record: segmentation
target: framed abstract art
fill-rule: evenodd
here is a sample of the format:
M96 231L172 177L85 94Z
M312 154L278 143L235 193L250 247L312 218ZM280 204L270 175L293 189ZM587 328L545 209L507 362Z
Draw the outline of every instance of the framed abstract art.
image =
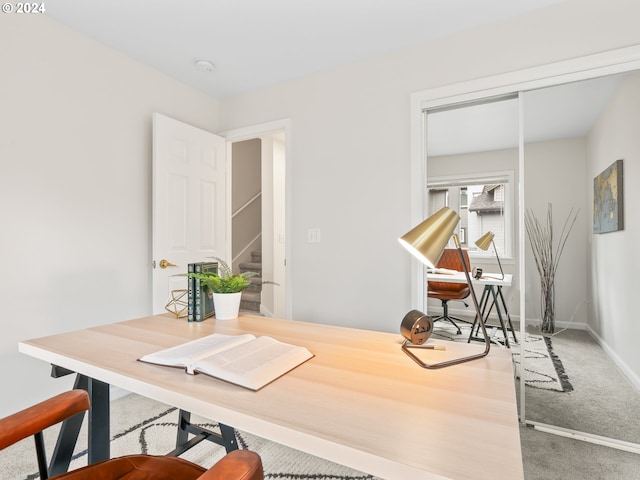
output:
M624 229L623 179L623 160L617 160L601 173L594 178L593 234L598 234L612 232Z

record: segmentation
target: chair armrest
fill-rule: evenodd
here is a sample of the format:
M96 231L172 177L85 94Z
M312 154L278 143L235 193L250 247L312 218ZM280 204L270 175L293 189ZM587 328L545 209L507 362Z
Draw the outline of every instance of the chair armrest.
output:
M83 390L70 390L4 418L0 420L0 450L5 448L25 438L35 434L78 413L88 410L90 403L88 393Z
M236 450L229 453L198 478L198 480L263 480L264 477L262 463L259 455L254 452L246 450Z

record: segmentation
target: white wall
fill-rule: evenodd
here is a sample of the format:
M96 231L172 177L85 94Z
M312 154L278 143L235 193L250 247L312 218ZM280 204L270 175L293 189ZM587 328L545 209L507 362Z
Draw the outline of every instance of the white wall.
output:
M410 309L410 256L398 245L397 238L412 227L410 219L410 96L413 92L640 43L640 32L634 19L640 15L640 3L627 1L572 0L525 16L454 36L221 101L221 125L225 129L239 128L282 118L291 118L292 130L292 210L292 248L293 317L302 320L339 324L397 332L403 315ZM307 244L306 231L313 227L321 228L322 243Z
M555 310L556 330L565 326L571 319L573 328L586 328L587 307L586 302L590 300L586 283L588 269L587 256L587 237L584 233L589 217L589 201L584 188L586 176L586 154L585 137L545 142L525 144L525 209L531 211L542 225L546 226L548 204L552 205L554 243L554 252L556 252L561 232L566 220L572 209L579 210L577 218L558 264L555 283ZM540 286L539 277L528 238L526 240L526 318L539 326L542 315L540 309Z
M0 416L68 387L68 380L49 380L49 365L16 352L19 340L151 314L150 222L151 194L151 113L159 112L208 130L217 130L218 102L42 16L3 15L0 21L0 57L3 63L0 78L0 266L0 301L2 305L0 349L0 367L4 393L0 399Z
M640 90L640 74L636 73L626 79L588 137L587 147L588 167L584 185L591 201L588 212L589 220L585 226L589 249L588 256L589 269L588 286L592 301L588 322L591 330L601 341L610 354L619 360L619 365L640 389L640 351L636 343L640 333L640 323L637 318L637 275L640 270L640 257L637 252L640 241L640 226L634 200L640 178ZM623 178L625 217L624 230L598 235L592 233L593 199L593 179L617 159L623 159Z

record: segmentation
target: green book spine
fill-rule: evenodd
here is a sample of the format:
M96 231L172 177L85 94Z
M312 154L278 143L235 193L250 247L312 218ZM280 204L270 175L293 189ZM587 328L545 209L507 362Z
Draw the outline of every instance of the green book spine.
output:
M193 322L195 317L194 316L195 312L194 303L194 279L190 277L187 277L188 293L188 321ZM188 267L188 273L194 273L194 264L189 262Z
M200 280L195 279L194 286L194 321L199 322L213 315L214 314L213 299L211 294L205 286L201 284ZM217 262L199 262L194 264L194 272L198 273L217 272Z

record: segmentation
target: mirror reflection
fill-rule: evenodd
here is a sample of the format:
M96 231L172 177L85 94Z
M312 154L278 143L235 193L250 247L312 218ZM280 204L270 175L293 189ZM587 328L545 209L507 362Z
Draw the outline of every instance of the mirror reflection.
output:
M617 288L625 285L624 277L631 278L632 271L624 259L631 253L624 244L624 233L615 233L607 237L593 233L593 177L620 157L631 163L638 152L637 135L629 130L630 125L638 125L637 91L640 86L640 73L626 73L531 91L523 93L525 181L525 209L552 237L554 261L557 265L552 302L545 302L545 272L539 273L529 238L526 247L526 305L527 331L543 334L547 350L551 353L560 385L550 389L551 382L541 382L539 388L526 388L526 419L579 432L640 444L640 425L637 421L640 398L637 389L640 375L637 348L629 349L628 334L633 322L624 316L615 314L628 300ZM599 271L597 263L606 262L605 258L615 259L621 269L613 270L607 266ZM551 326L543 332L542 321L549 307ZM612 244L617 244L615 255L608 251ZM532 358L529 364L533 369L538 361ZM567 242L562 249L563 234ZM613 308L602 309L605 304Z
M496 345L511 347L519 376L522 350L525 362L526 421L640 444L640 424L634 420L640 407L640 353L628 336L637 329L628 305L628 283L634 283L630 247L619 232L603 235L593 234L593 178L618 159L625 159L627 168L624 180L629 189L631 165L640 149L636 141L639 123L640 73L628 73L524 92L522 96L524 179L524 205L518 205L518 189L520 144L519 99L513 96L428 111L426 115L427 163L426 199L430 215L445 204L461 214L458 234L469 254L471 266L492 277L505 274L511 282L492 286L501 296L487 292L485 310ZM551 244L557 268L552 292L553 328L542 331L546 301L530 240L525 230L525 315L520 312L518 257L520 212L525 212L544 229L551 225ZM447 320L435 323L433 332L456 341L467 341L472 335L473 314L463 298L445 302L425 292L429 314L453 317L462 333ZM488 231L494 234L492 243L485 251L474 243ZM526 336L521 340L519 321L526 317ZM476 284L479 299L488 286ZM560 238L567 238L563 246L557 245Z

